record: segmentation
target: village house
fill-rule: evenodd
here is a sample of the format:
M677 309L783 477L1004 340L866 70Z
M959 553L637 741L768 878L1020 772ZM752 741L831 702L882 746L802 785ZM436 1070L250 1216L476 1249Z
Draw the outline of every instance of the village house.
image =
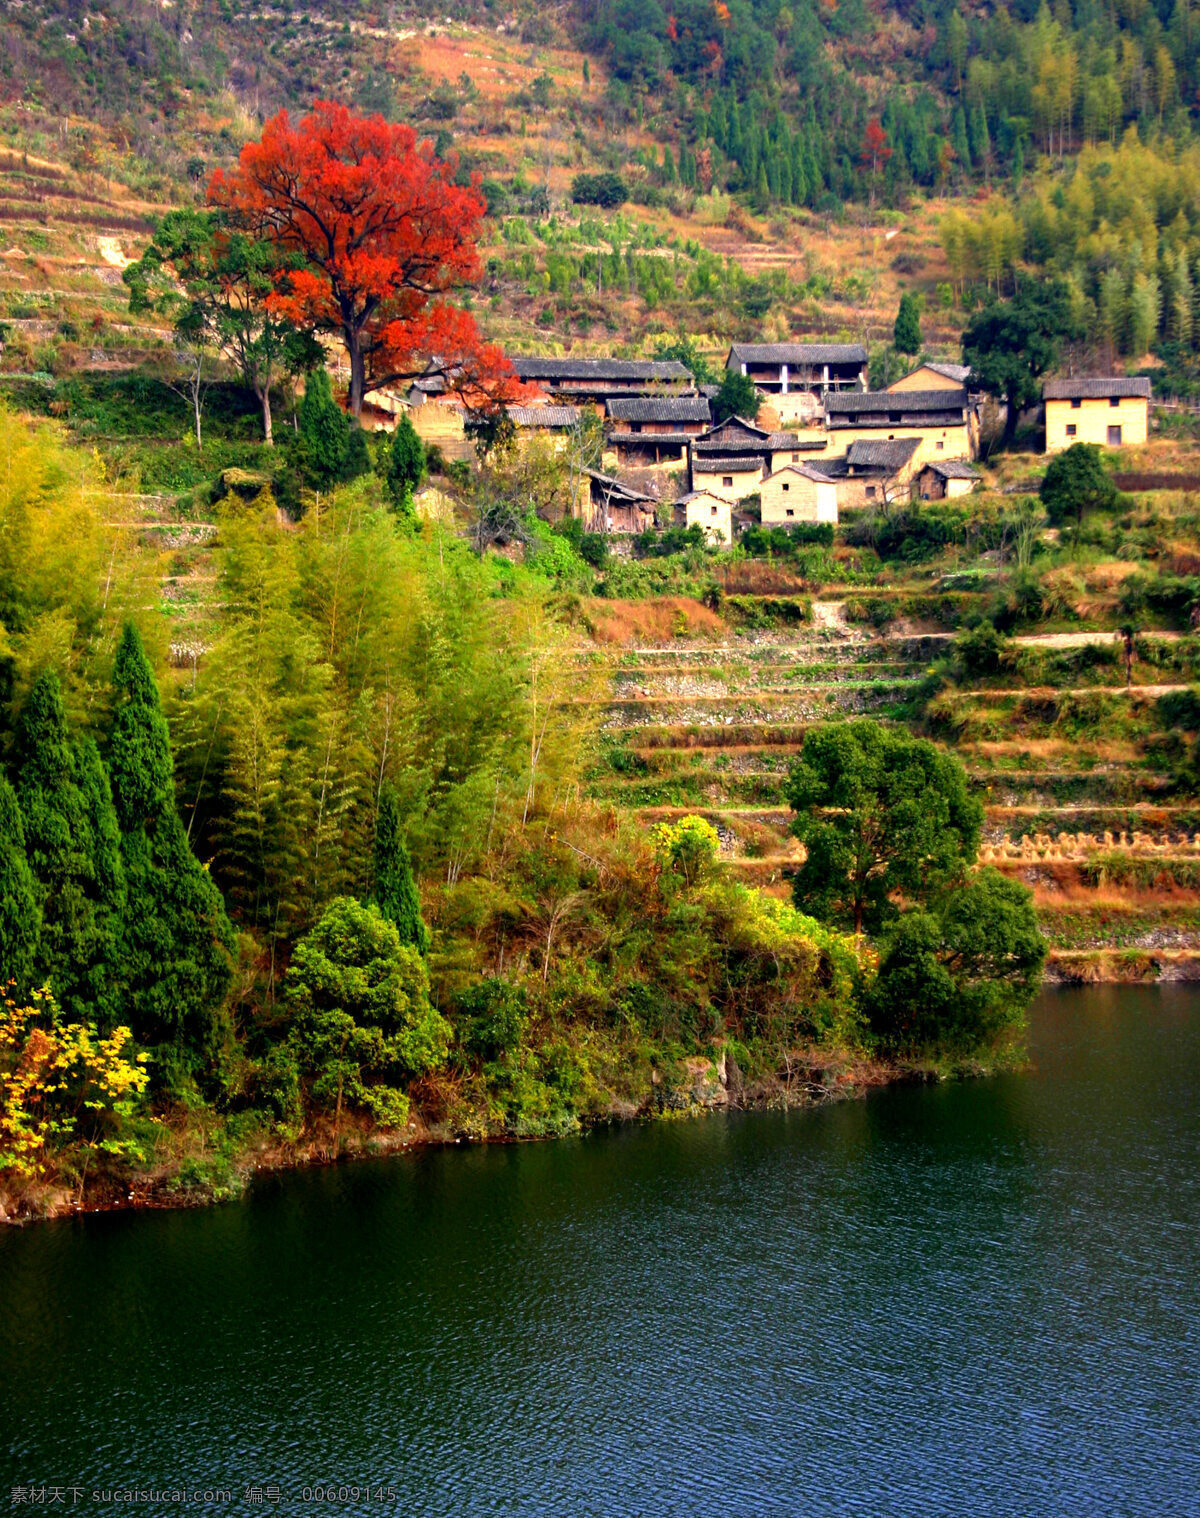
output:
M803 523L838 523L837 487L834 479L810 463L793 464L789 463L762 480L760 518L763 526L788 526Z
M794 433L770 431L740 417L730 417L693 437L691 441L691 489L713 488L713 480L721 478L721 493L741 490L730 498L739 499L757 489L757 481L783 464L802 462L807 452L824 448L824 434L808 441ZM724 484L724 476L730 473L740 475L742 480ZM740 460L740 466L732 470L722 467ZM752 460L757 462L757 476L753 478Z
M806 391L820 399L830 390L866 389L868 354L862 344L809 344L795 343L761 344L733 343L724 366L749 377L764 394L772 397Z
M816 467L835 480L839 512L858 510L871 505L890 503L908 498L911 493L912 466L921 442L917 437L891 440L860 440L852 444L842 457L821 458Z
M520 356L509 358L520 381L536 386L557 402L591 404L601 413L608 398L654 391L682 394L695 394L693 377L683 364L673 360L621 360L605 358L553 358L537 356Z
M983 392L969 388L970 367L962 364L930 361L922 364L908 374L887 387L890 393L910 393L916 391L954 390L965 389L968 395L967 418L971 458L979 455L984 408L990 404L995 411L994 420L998 425L1004 414Z
M729 500L715 495L707 490L690 492L674 503L673 509L675 524L686 527L700 526L713 543L728 547L732 545L733 539L732 507Z
M824 401L828 452L832 456L846 453L855 442L917 439L918 445L913 461L914 470L928 460L972 457L974 446L969 420L969 404L966 390L945 388L925 391L845 393L829 393Z
M914 391L928 391L940 389L966 389L970 370L969 366L958 364L928 361L886 387L890 393L902 393Z
M438 448L447 461L475 459L474 443L466 436L464 424L466 412L458 398L416 389L414 385L405 399L388 407L391 418L390 425L385 423L386 430L392 430L401 411L406 411L414 429L426 448ZM372 404L383 408L390 398L382 394L372 397Z
M1078 442L1116 448L1144 444L1148 435L1148 416L1151 385L1147 377L1086 377L1046 381L1044 385L1046 452L1060 451Z
M971 464L964 460L932 461L924 465L916 477L915 488L917 496L924 501L959 497L969 493L980 483L980 476Z
M511 405L506 408L508 416L516 428L518 441L537 436L548 438L557 449L568 447L571 435L578 426L582 413L578 407L547 404L531 406L523 405Z
M612 454L618 467L655 467L663 464L686 465L689 438L703 433L711 421L710 402L702 395L686 396L611 397L606 403L606 415L610 428L605 451Z
M635 535L655 525L655 498L612 476L589 469L582 471L582 490L576 504L576 514L582 517L588 531L628 535Z
M767 471L760 454L698 455L693 451L691 467L691 488L693 492L709 492L721 499L734 503L758 492L761 483Z

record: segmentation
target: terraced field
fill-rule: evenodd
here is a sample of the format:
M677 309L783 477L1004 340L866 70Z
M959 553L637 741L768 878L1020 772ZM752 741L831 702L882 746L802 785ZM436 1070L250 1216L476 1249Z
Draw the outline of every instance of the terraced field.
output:
M51 160L0 148L0 319L8 330L4 345L4 380L39 374L72 372L85 366L92 373L129 369L161 353L164 339L159 327L130 318L121 272L130 257L139 255L154 225L166 208L139 200L122 187L97 175L83 175Z
M1040 917L1053 946L1052 974L1064 979L1200 977L1200 802L1171 779L1188 736L1178 727L1179 699L1191 686L1162 676L1159 644L1175 641L1175 633L1141 639L1131 689L1118 682L1123 669L1101 662L1096 682L1058 689L978 688L937 695L929 678L931 660L946 648L945 636L924 631L882 636L845 622L840 602L819 603L813 624L781 634L731 634L722 642L618 649L607 654L611 688L601 717L599 759L590 778L591 793L649 822L697 812L717 826L727 866L745 880L783 895L800 856L784 794L787 771L811 722L863 712L929 730L956 749L985 808L984 859L1032 886ZM1112 632L1084 631L1058 639L1028 638L1025 644L1113 649Z

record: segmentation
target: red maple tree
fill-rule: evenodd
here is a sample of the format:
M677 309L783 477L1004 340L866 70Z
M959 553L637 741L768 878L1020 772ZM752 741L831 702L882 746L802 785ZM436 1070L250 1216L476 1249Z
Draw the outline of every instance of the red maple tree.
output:
M456 165L443 160L407 126L357 114L336 102L316 101L310 113L294 124L285 110L266 123L260 141L246 143L232 172L216 171L207 190L210 203L226 212L232 223L302 258L303 268L282 269L270 307L296 324L340 336L350 361L349 408L357 417L366 394L398 381L436 373L469 404L496 404L518 393L510 366L497 346L484 343L472 315L442 297L478 278L477 233L486 205L474 181L468 187L455 184Z
M878 117L873 117L868 120L859 154L860 162L864 168L869 169L871 174L871 188L869 203L873 208L879 169L892 156L893 150L888 143L887 136Z
M860 162L874 174L892 155L893 150L888 143L887 137L879 119L874 117L868 121L860 151Z

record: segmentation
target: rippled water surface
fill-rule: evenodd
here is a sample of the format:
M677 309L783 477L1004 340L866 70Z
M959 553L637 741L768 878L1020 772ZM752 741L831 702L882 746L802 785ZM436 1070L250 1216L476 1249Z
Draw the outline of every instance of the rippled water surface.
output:
M278 1486L281 1511L387 1511L418 1515L763 1514L1200 1515L1200 996L1195 991L1103 989L1047 995L1034 1015L1034 1072L939 1089L905 1088L814 1113L757 1114L637 1127L560 1143L440 1152L268 1179L243 1203L203 1211L97 1217L0 1235L0 1460L8 1486L230 1488L231 1503L199 1501L202 1511L247 1511L246 1486ZM394 1501L304 1504L305 1486L391 1486Z

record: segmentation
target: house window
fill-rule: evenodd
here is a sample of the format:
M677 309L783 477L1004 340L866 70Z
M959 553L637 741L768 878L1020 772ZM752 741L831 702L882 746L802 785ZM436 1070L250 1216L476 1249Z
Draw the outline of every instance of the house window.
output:
M944 451L944 441L938 440L936 444L936 451Z
M631 431L634 433L640 433L642 429L642 424L639 422L631 422Z
M1077 435L1077 425L1074 423L1068 423L1065 428L1065 432L1068 437L1073 437Z
M1072 409L1080 409L1082 403L1080 398L1071 398L1070 404Z
M800 455L797 453L792 453L791 457L791 461L794 463L799 462Z
M788 483L783 483L781 488L784 493L788 492L790 487Z
M718 513L718 507L714 505L710 509L710 515L715 517Z
M1119 407L1120 401L1119 397L1114 396L1109 398L1109 403L1110 407Z
M865 487L865 498L872 499L876 497L877 487L873 485L869 485Z
M1107 441L1109 446L1116 447L1120 447L1122 443L1122 427L1119 425L1110 425L1107 429Z
M733 484L733 480L732 476L722 476L722 483L723 487L730 488Z
M788 508L785 513L788 518L794 517L794 509Z

